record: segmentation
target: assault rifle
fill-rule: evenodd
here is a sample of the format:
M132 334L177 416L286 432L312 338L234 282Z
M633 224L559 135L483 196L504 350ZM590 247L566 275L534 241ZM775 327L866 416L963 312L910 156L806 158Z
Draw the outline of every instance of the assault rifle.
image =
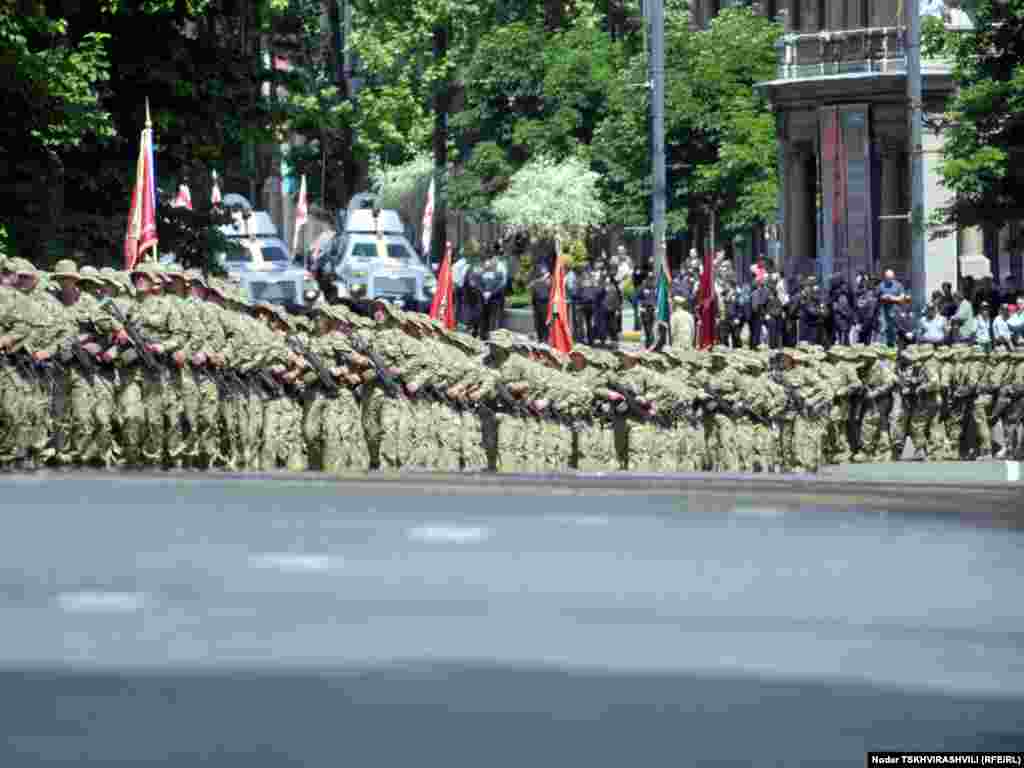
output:
M159 366L156 358L148 348L149 341L143 336L133 322L129 320L112 298L105 298L99 304L114 316L122 326L128 335L134 350L150 373L159 371Z
M608 382L606 385L609 389L622 395L626 406L626 410L640 420L647 420L651 417L646 409L639 404L636 392L630 387L617 382Z
M315 371L322 386L329 397L337 397L339 393L338 385L333 376L326 368L319 356L315 353L296 335L289 335L286 341L291 349L310 363Z
M1014 405L1024 394L1024 386L1018 385L1011 385L1001 388L998 398L994 407L990 421L993 425L1002 417L1003 413Z
M79 365L86 379L91 383L93 382L96 370L96 364L79 340L76 338L72 340L70 348L71 354Z
M512 413L516 413L521 415L525 412L525 408L521 402L515 398L511 392L503 382L499 381L495 383L495 388L498 403L505 405Z
M384 387L388 394L396 398L401 397L401 387L395 377L388 373L386 364L381 359L369 343L365 341L356 333L352 331L345 330L341 331L346 335L355 351L369 359L378 379Z

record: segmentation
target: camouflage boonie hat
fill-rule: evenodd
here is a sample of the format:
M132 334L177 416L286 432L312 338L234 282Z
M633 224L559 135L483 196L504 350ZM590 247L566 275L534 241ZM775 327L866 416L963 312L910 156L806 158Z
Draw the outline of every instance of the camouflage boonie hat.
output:
M970 357L973 359L980 359L988 357L988 353L983 346L974 346L970 352Z
M482 354L485 350L485 345L478 339L467 333L455 330L448 332L447 337L455 342L466 351L470 354Z
M683 365L685 361L683 356L675 350L669 348L661 349L661 354L669 365L673 367L679 367Z
M30 262L26 259L20 257L16 257L9 260L7 268L11 271L19 275L29 275L39 277L39 270Z
M486 342L490 347L505 350L512 350L516 344L515 340L509 332L501 329L491 332L489 339Z
M144 275L152 280L162 280L161 273L162 271L157 263L152 261L141 261L130 270L130 275L134 276L139 274Z
M185 273L180 264L176 262L171 262L171 263L164 265L160 273L160 278L169 283L174 278L185 280Z
M952 359L954 356L954 349L949 346L941 346L936 349L935 354L935 358L943 361Z
M83 265L79 270L79 280L82 282L90 282L96 285L103 285L105 281L98 270L93 265Z
M52 274L55 278L68 278L79 279L79 274L77 266L74 261L67 259L60 259L55 265Z

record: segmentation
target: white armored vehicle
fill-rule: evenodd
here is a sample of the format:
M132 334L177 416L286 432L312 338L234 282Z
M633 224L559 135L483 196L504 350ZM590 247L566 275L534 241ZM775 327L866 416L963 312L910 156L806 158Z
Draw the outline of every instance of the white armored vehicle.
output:
M347 210L338 214L338 235L322 250L316 269L316 277L325 296L332 301L342 299L356 301L382 299L390 301L405 309L424 311L429 308L436 288L436 278L432 271L419 257L407 239L401 219L396 211L378 209L373 195L362 194L354 196Z

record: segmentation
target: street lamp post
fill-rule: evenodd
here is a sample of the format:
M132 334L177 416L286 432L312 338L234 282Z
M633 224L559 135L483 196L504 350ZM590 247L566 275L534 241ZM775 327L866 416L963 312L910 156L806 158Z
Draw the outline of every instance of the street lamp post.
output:
M911 237L911 278L912 298L915 309L919 310L926 304L926 284L924 201L922 117L921 33L920 0L908 0L907 63L906 67L908 110L908 131L910 162L910 209L908 219Z
M664 0L647 0L645 5L649 13L650 35L650 51L649 64L651 87L651 133L652 189L651 214L653 245L652 252L655 270L660 269L665 262L666 210L667 188L664 125L664 93L665 89L664 44Z

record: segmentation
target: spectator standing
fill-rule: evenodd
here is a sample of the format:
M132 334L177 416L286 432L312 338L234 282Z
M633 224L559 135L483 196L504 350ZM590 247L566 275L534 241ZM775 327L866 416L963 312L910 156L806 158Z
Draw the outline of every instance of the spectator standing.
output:
M939 311L948 321L957 313L958 303L955 299L950 282L943 282L941 288L941 303L939 307Z
M935 302L927 306L919 323L917 337L919 342L928 343L937 345L945 343L947 339L948 325L946 318L939 314Z
M958 292L954 297L958 307L956 313L950 322L954 328L954 338L957 342L973 344L975 337L975 321L973 308L969 299Z
M855 298L855 308L859 329L858 343L863 344L871 344L878 326L878 298L877 291L870 276L865 275L857 291Z
M750 297L750 348L755 349L761 344L765 325L767 321L767 313L772 301L773 287L768 280L767 275L763 275L755 279L755 285Z
M991 352L992 346L991 319L991 305L986 301L982 301L980 305L980 313L975 319L975 343L983 347L986 352Z
M836 275L830 287L830 315L832 319L832 344L849 345L851 331L857 320L853 305L853 298L848 284L845 277L841 275Z
M638 306L644 335L644 347L649 348L653 346L654 340L653 334L654 326L656 296L653 276L647 276L634 292L634 305Z
M465 286L466 278L470 267L470 263L466 251L466 247L460 248L458 260L452 265L452 276L454 291L456 323L466 323L465 292Z
M552 279L546 260L542 259L535 266L532 274L528 283L533 311L534 324L537 341L541 343L547 343L548 331L547 320Z
M898 329L895 322L895 307L904 300L905 291L902 285L895 277L894 271L890 269L885 271L883 280L878 286L878 299L881 310L880 315L880 332L884 335L886 346L895 346Z
M673 348L679 350L692 350L695 345L695 338L696 324L694 316L690 312L688 302L685 298L674 296L673 301L673 309L670 322L671 328L671 343Z
M1000 306L998 316L993 320L992 327L992 342L994 349L1001 346L1008 349L1012 349L1016 346L1013 341L1013 335L1009 324L1010 316L1010 305L1004 303Z
M806 277L803 282L798 299L799 333L799 341L814 344L819 344L819 336L824 317L824 304L818 291L816 279L812 277Z

